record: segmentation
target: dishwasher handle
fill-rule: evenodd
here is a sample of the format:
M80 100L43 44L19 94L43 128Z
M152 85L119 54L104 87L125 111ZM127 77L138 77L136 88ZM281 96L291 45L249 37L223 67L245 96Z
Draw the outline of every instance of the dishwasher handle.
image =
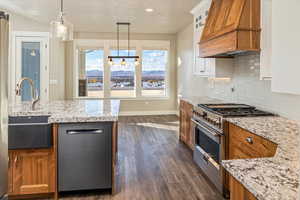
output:
M83 129L81 130L68 130L66 131L68 135L72 135L85 134L100 134L104 133L103 129Z

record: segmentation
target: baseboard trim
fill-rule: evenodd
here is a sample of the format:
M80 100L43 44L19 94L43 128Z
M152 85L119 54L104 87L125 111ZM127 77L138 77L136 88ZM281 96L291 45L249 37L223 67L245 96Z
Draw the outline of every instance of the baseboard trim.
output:
M177 115L178 117L178 111L176 110L172 110L174 111L136 111L124 112L120 112L119 116L137 116L158 115Z

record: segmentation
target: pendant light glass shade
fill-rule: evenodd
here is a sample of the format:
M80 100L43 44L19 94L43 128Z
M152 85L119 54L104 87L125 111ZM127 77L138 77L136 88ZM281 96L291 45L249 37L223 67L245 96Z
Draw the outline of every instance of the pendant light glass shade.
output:
M123 58L120 64L122 65L120 66L126 66L127 63L126 62L125 58Z
M69 41L73 40L73 25L65 20L64 21L63 23L59 21L55 21L51 22L51 32L52 37L54 37L62 40L63 41Z
M113 59L111 58L108 59L108 63L110 66L114 65Z
M57 20L53 21L50 23L51 27L51 35L53 38L57 38L63 41L69 41L73 40L73 34L74 28L72 23L68 22L65 18L63 10L63 1L61 0L61 10L57 18Z
M137 67L140 63L138 58L135 58L135 64Z

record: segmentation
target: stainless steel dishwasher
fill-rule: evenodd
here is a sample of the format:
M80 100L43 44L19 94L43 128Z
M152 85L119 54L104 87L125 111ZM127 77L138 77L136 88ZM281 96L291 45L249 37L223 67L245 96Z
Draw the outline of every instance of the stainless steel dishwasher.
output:
M102 122L100 123L86 123L66 124L62 124L59 126L58 141L58 187L60 192L67 191L85 190L104 189L109 189L112 185L112 173L111 169L112 165L112 157L111 159L112 151L111 147L112 139L112 123L106 122Z

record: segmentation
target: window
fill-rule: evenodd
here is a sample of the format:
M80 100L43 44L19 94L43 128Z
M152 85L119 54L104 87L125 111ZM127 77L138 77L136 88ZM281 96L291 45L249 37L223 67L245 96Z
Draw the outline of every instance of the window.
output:
M93 50L84 49L86 50L79 50L79 54L78 56L79 60L78 64L79 68L79 82L78 95L81 97L104 97L103 86L103 65L104 67L103 60L104 54L103 50L99 49Z
M135 91L135 63L134 59L126 59L126 65L121 65L121 59L113 59L114 64L110 67L111 71L111 79L110 77L111 83L110 87L111 89L110 96L113 97L134 97L136 96ZM128 50L120 50L119 55L122 56L127 56L128 54ZM118 51L116 50L111 50L111 54L112 56L116 56L118 55ZM129 52L131 56L135 55L136 51L134 50L130 50L130 52Z
M165 96L166 94L166 73L168 58L168 51L166 50L143 50L142 63L142 96Z
M120 40L120 52L116 48L116 40L91 40L79 39L74 41L77 55L75 60L77 69L75 70L73 82L76 87L74 89L77 97L100 98L138 99L157 98L166 98L168 93L168 83L169 57L170 41L154 40L136 40L132 41L131 49L127 50L127 40ZM113 58L113 63L109 63L108 56L128 56L128 52L130 56L140 55L139 65L136 65L135 59L125 58L126 63L122 64L122 59Z

